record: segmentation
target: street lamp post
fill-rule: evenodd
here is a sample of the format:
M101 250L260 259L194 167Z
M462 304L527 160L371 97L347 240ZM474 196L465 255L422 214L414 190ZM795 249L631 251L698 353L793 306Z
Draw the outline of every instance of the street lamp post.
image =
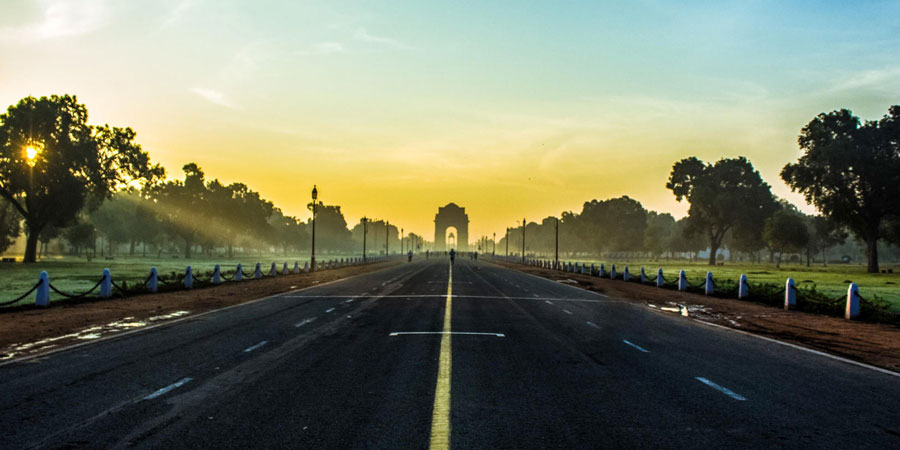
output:
M312 191L313 208L312 209L313 213L312 224L312 232L311 255L311 271L315 271L317 266L316 267L315 250L315 233L316 225L317 203L317 198L318 192L315 184Z
M404 246L404 230L405 229L401 228L401 234L400 238L401 248L400 252L401 256L403 254Z
M385 257L389 256L389 222L385 221L386 238L385 243Z
M367 259L366 252L366 248L367 226L367 219L368 218L364 217L361 219L363 226L363 263L365 263Z
M506 256L508 259L509 255L509 235L510 227L507 227L506 230L506 239L505 237L506 245Z
M493 233L492 246L492 256L495 256L496 246L496 232Z
M525 233L526 221L523 217L522 244L522 262L524 265L525 261Z
M559 220L560 219L556 218L555 223L555 261L558 265L559 257L559 224Z

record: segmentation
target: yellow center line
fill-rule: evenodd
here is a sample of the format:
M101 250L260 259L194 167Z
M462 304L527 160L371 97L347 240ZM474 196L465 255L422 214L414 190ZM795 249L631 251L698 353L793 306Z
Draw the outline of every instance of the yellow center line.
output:
M435 393L429 449L434 450L449 450L450 444L450 403L451 367L451 321L452 291L452 265L450 265L443 329L440 348L439 365Z

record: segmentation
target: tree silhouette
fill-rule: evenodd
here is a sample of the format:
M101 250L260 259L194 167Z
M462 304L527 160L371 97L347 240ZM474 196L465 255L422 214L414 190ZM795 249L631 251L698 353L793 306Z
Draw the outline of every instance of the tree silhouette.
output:
M798 252L807 246L809 239L809 231L802 215L797 211L785 207L778 211L766 221L763 232L763 238L770 248L777 252L776 267L780 267L783 255L787 251L794 252Z
M792 189L799 192L823 214L838 224L845 226L866 243L868 272L875 273L879 272L878 245L885 219L900 214L900 122L900 106L894 105L880 121L870 121L863 123L847 109L820 114L802 129L798 141L803 154L796 163L786 165L780 175Z
M72 223L82 208L88 195L106 198L119 188L137 180L151 180L162 175L162 168L149 164L149 157L134 141L135 133L129 128L94 127L87 124L87 109L72 95L55 96L39 98L25 97L0 116L0 195L11 203L25 220L27 238L24 262L34 262L40 233L48 225L63 227Z
M777 207L769 186L746 158L742 157L720 160L714 164L706 164L694 156L675 163L666 187L672 190L678 202L685 198L690 204L687 224L689 233L703 233L707 238L710 252L709 265L715 265L717 252L724 238L729 231L756 221L763 221L775 211Z

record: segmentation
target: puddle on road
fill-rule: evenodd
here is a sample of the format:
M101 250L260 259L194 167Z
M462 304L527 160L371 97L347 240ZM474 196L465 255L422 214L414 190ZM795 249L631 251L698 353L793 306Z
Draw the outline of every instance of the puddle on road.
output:
M0 361L33 354L58 346L60 341L72 340L81 341L95 340L110 334L144 327L156 322L176 318L190 314L190 311L176 311L168 314L152 316L144 320L137 320L133 317L127 317L102 325L94 325L73 333L43 339L27 343L15 343L8 346L0 353Z

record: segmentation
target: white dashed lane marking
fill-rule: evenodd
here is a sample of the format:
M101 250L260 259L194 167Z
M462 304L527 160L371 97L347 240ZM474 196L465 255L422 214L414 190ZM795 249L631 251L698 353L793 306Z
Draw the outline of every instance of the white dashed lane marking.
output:
M334 308L330 308L326 310L325 313L330 313L334 311L336 309Z
M640 351L645 353L649 353L649 351L645 349L640 346L633 343L626 339L623 339L623 342L628 345Z
M574 314L574 313L566 309L563 309L562 311L570 315Z
M294 326L298 328L310 323L317 319L315 318L317 317L313 317L311 318L307 318L295 324Z
M144 397L144 400L151 400L161 396L189 382L193 379L189 377L186 377L172 384L158 390Z
M694 377L699 381L714 389L715 389L736 400L741 401L747 400L746 398L730 390L707 379L703 377Z
M253 351L267 344L268 343L267 339L262 341L256 344L245 349L244 350L245 354Z

